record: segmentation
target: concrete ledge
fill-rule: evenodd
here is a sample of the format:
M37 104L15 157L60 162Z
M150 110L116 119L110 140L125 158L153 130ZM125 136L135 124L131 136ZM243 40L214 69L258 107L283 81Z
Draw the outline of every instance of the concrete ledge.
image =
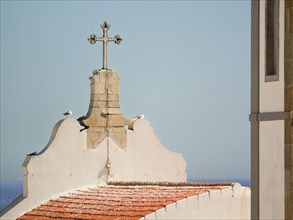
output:
M268 121L279 120L283 120L293 118L293 112L267 112L265 113L252 113L249 115L249 119L251 122L256 121Z
M266 75L265 78L265 82L274 82L279 81L279 74L275 74L273 75Z
M22 194L20 195L14 200L9 204L1 210L0 215L1 217L5 214L11 209L15 206L21 202L25 199L25 196ZM3 218L0 218L0 220L1 219Z

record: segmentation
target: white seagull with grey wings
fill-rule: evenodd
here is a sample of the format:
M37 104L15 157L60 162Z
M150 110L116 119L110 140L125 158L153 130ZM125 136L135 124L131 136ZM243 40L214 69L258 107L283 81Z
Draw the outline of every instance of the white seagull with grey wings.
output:
M70 110L66 111L68 112L63 113L64 116L68 117L72 115L72 111Z

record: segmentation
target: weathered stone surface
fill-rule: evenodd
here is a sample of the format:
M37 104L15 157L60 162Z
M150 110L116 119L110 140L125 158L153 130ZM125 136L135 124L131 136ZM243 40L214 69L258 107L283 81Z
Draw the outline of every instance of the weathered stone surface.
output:
M113 108L107 107L109 108L102 108L102 114L106 114L121 115L122 114L120 108Z
M92 149L97 147L106 137L107 135L105 131L93 131L91 127L87 130L87 147Z
M91 98L88 112L86 116L82 121L83 124L89 127L87 130L87 144L88 148L94 148L100 144L107 136L111 137L114 141L119 147L126 147L126 130L123 126L128 125L128 120L124 118L121 111L119 102L120 78L116 71L110 70L98 70L100 71L95 71L92 77L90 77L91 83Z
M121 115L109 115L107 116L108 120L108 123L107 121L108 126L118 127L121 126L119 127L123 127L127 125L128 125L128 120L126 119Z
M126 128L118 127L119 128L114 128L112 132L110 132L109 136L118 146L124 148L122 147L126 147L127 132Z
M120 106L119 101L110 101L106 102L106 100L104 101L102 101L91 103L90 108L95 108L106 107L106 103L108 107L111 108L120 108Z
M117 94L110 94L108 95L104 93L100 94L97 94L91 95L91 99L95 101L107 101L108 99L108 102L113 101L119 101L119 95Z
M102 127L90 127L87 132L87 147L90 148L95 148L103 142L106 137L107 139L107 132L109 132L109 138L110 138L120 147L126 147L126 138L127 130L123 127L118 127L116 128L112 127L107 130L105 127L101 128Z
M91 114L91 118L83 121L84 124L89 127L104 127L108 126L117 127L123 127L127 125L128 125L128 120L126 119L121 115L104 115Z

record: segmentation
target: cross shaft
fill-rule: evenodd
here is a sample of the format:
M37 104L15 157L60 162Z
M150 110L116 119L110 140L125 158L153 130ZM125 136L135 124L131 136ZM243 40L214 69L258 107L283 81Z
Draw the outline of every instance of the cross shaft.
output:
M109 41L113 41L116 44L120 44L120 43L123 39L119 36L121 35L116 35L113 37L109 37L108 34L108 30L110 29L110 25L105 21L101 26L101 28L103 31L103 37L98 37L94 34L91 34L89 38L88 39L89 43L94 44L98 41L102 41L103 43L103 68L101 69L107 69L107 44Z

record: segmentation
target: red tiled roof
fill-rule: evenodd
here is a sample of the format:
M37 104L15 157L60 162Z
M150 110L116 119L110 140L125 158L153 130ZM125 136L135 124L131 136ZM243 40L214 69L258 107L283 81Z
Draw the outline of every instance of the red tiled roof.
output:
M38 207L18 218L18 220L26 220L67 219L67 220L74 219L86 220L104 219L102 220L115 219L119 220L128 219L138 219L179 200L192 196L195 196L209 191L222 189L232 185L234 183L226 182L214 182L210 183L192 182L177 183L163 182L156 183L146 182L112 182L105 186L98 186L85 190L78 190L66 196L60 196L58 199L52 200Z

